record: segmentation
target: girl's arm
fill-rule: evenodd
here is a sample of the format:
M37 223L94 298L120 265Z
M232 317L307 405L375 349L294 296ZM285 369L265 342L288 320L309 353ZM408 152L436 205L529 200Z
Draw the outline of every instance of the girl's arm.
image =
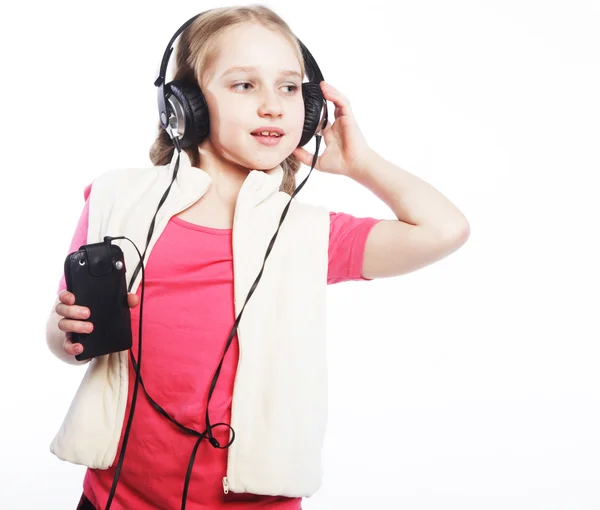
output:
M88 360L78 361L74 356L66 353L64 349L64 344L66 337L66 333L58 328L58 323L63 317L57 314L55 310L56 306L60 301L58 297L55 300L46 325L46 336L47 344L50 350L57 358L66 363L74 365L81 365L90 361ZM80 246L87 244L87 237L89 213L89 197L91 190L92 184L88 184L84 190L84 195L85 203L73 236L68 253L78 250ZM64 273L63 273L58 287L57 296L61 292L66 289L66 283Z
M388 161L370 148L356 121L348 99L336 89L322 80L321 86L324 97L335 104L335 124L328 123L322 134L327 148L317 157L314 167L320 171L347 176L369 189L393 210L398 220L383 220L374 225L368 236L364 252L362 276L369 279L402 275L438 261L456 250L466 242L470 234L470 226L463 213L442 194L431 185ZM314 156L299 146L293 153L302 163L311 166Z
M362 276L372 279L402 275L431 264L449 255L465 244L470 234L470 226L464 214L440 192L431 185L388 161L370 148L358 162L356 169L347 175L373 192L391 208L398 220L384 220L375 225L369 235L365 248Z

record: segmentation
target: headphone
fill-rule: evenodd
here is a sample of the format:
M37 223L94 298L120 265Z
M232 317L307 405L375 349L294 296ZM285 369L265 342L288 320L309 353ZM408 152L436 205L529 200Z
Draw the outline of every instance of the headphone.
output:
M181 510L185 510L189 483L197 450L202 440L206 437L213 447L223 449L229 447L235 439L235 432L229 424L223 423L211 424L208 411L210 400L214 390L228 349L234 337L243 312L263 273L266 261L285 217L293 199L307 181L317 161L322 133L328 123L327 104L320 87L320 83L324 78L314 58L304 44L296 37L301 49L309 82L302 83L302 91L305 109L303 132L298 147L303 146L315 136L316 140L316 148L309 173L302 183L297 187L283 211L278 227L267 249L262 267L230 332L225 349L210 386L206 410L206 430L200 433L179 423L148 395L141 374L142 350L142 317L144 297L144 283L145 279L143 262L154 228L157 213L166 199L178 172L181 149L200 144L210 133L210 122L207 104L198 84L187 80L174 80L165 84L165 75L175 39L196 19L209 11L204 11L185 22L174 34L168 44L161 61L159 73L154 83L158 90L158 105L160 125L169 135L177 151L177 157L174 167L172 180L162 197L149 227L145 249L142 255L137 249L140 260L130 280L128 292L130 293L138 272L142 270L138 350L138 362L130 349L129 355L136 374L129 418L123 438L123 443L105 510L109 510L116 491L130 432L140 382L151 405L162 415L183 431L198 438L191 454L183 490ZM227 426L231 431L231 440L225 445L221 445L213 435L212 429L218 426ZM108 237L104 240L122 239L127 237Z
M208 136L210 126L208 108L204 96L197 83L184 80L174 80L165 85L165 76L173 42L183 30L195 20L201 13L187 21L172 37L162 59L158 76L153 84L158 87L158 102L159 116L161 127L166 130L170 137L179 142L180 147L184 148L200 144ZM327 106L319 84L324 78L315 60L304 44L296 37L301 49L309 82L302 83L302 91L305 109L303 132L298 147L302 147L316 134L322 109L324 115L323 130L327 124Z

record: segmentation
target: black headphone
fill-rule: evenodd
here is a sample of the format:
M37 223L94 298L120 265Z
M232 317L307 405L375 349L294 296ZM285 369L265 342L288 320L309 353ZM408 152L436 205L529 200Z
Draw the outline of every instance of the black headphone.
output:
M140 381L149 402L157 411L181 430L198 438L192 451L184 484L181 509L185 510L188 489L196 453L201 441L206 437L213 447L222 449L230 447L235 438L235 432L229 424L223 423L211 424L209 416L209 403L217 382L225 356L234 337L243 312L263 273L266 261L285 217L293 199L307 181L317 161L322 131L328 125L327 104L320 87L320 83L324 79L316 62L308 50L300 40L296 38L301 48L307 75L310 81L301 85L305 108L305 116L302 136L298 147L305 145L312 137L316 136L316 147L309 173L302 183L297 187L283 211L278 227L267 249L262 267L230 332L225 349L210 386L206 410L206 430L200 433L179 423L148 395L141 376L142 346L142 317L144 297L144 266L143 261L154 229L157 212L165 201L178 172L181 149L199 144L208 136L210 123L207 104L198 84L183 80L176 80L165 84L165 74L175 39L197 18L210 11L205 11L191 18L178 29L172 37L163 55L158 76L153 84L158 87L158 100L160 125L170 136L178 153L174 167L172 180L161 199L150 225L145 249L142 255L137 248L140 261L130 280L128 291L130 293L138 272L142 270L138 350L138 362L130 348L129 353L136 375L129 418L123 438L122 446L113 481L105 509L109 509L115 493L121 471L136 404L138 388ZM222 446L213 435L212 429L218 426L227 426L231 431L231 439L228 444ZM124 236L114 237L107 236L104 240L123 239L129 239Z
M208 136L210 127L208 108L203 94L197 83L184 80L175 80L165 84L165 76L169 59L172 52L172 44L179 34L198 17L205 13L201 13L187 21L173 36L162 58L159 74L154 83L158 88L158 101L159 117L161 125L172 139L178 138L180 147L184 148L200 144ZM304 44L296 37L301 49L309 82L302 83L302 91L305 108L305 113L303 131L298 147L304 146L316 133L319 125L322 110L324 121L321 126L323 130L327 124L327 106L320 87L320 82L324 80L321 72L315 60Z

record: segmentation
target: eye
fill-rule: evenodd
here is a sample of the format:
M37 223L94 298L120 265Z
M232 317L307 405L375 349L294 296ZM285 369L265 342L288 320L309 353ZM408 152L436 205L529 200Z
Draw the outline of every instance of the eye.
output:
M235 88L241 85L252 85L248 82L241 82L243 83L239 83L232 86L232 87L234 90L238 90L240 89ZM246 90L248 89L243 89Z
M295 85L286 85L285 87L293 89L291 91L291 93L294 93L299 87Z
M243 88L241 89L237 87L247 85L252 86L254 86L249 82L239 82L241 83L234 84L231 89L238 90L250 90L247 88ZM285 85L284 88L292 89L287 93L291 94L289 95L294 94L299 87L296 85Z

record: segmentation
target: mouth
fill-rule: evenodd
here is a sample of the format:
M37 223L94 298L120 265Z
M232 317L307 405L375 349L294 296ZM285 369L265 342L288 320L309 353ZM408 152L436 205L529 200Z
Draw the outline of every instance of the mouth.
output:
M274 146L280 143L281 139L286 135L280 134L276 135L270 134L265 135L259 132L255 133L250 133L257 142L267 146Z
M253 130L251 134L255 135L272 136L278 136L276 135L282 136L286 133L284 131L281 127L274 126L264 125L266 126L261 126Z

